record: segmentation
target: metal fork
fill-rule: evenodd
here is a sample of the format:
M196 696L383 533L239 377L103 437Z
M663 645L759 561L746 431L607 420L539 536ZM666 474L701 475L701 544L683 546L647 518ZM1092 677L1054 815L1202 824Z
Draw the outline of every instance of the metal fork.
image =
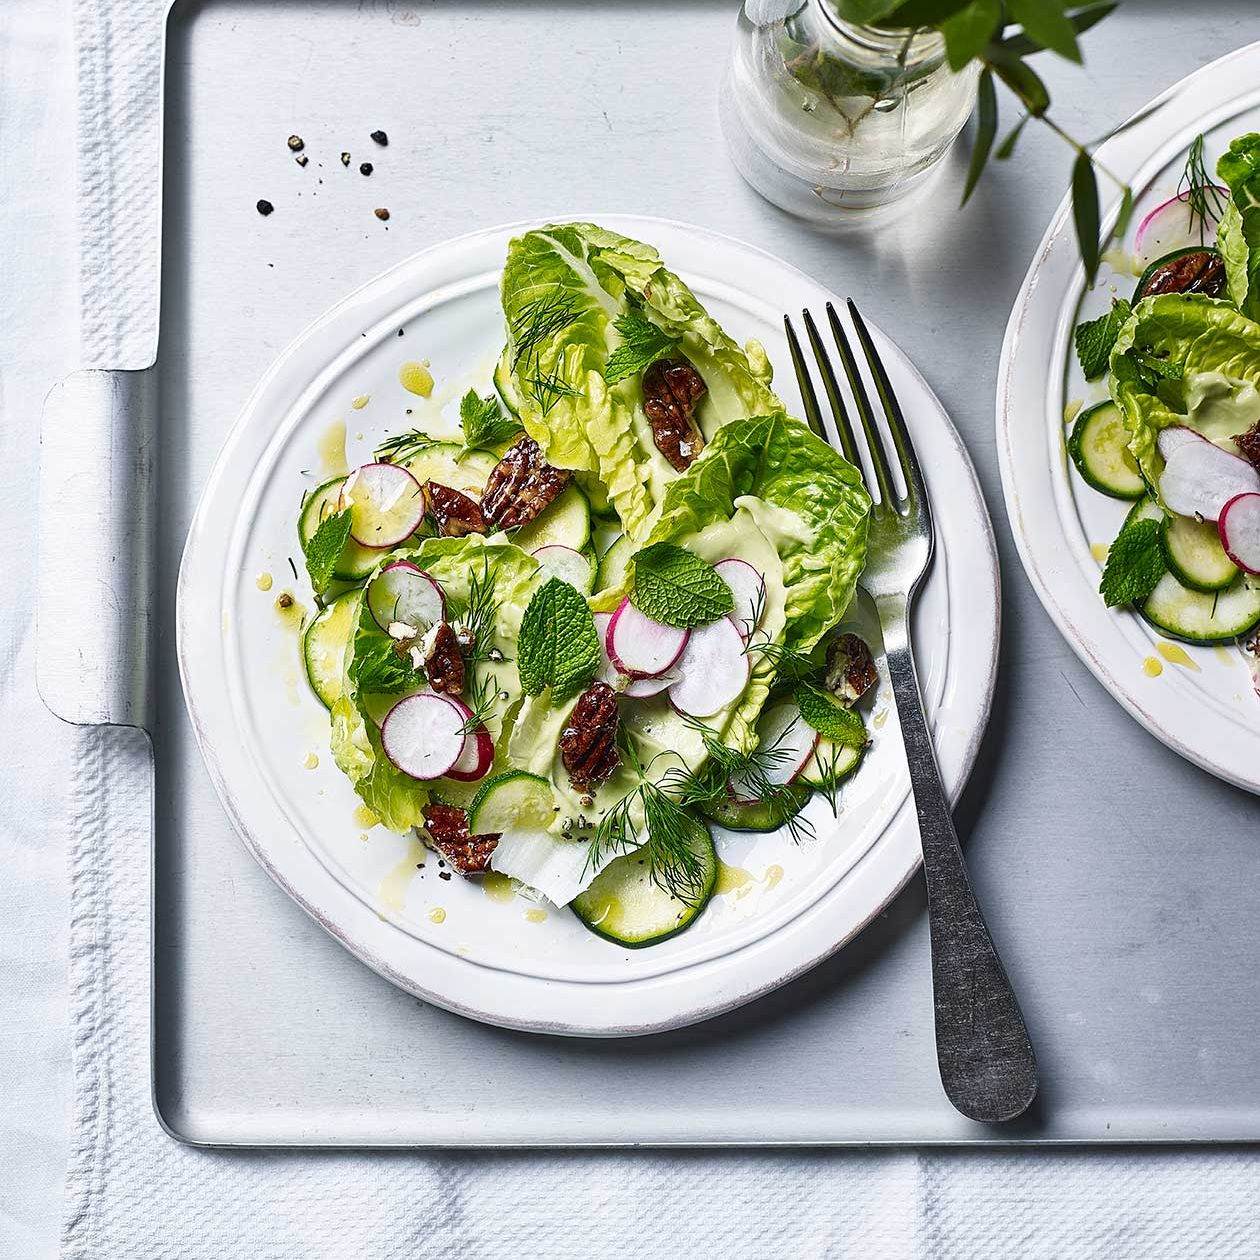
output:
M919 690L910 641L910 612L933 555L934 533L928 494L901 408L865 324L851 300L847 307L887 421L892 452L880 429L848 337L831 302L826 305L827 318L861 425L875 481L867 563L861 583L878 608L891 682L906 751L920 832L928 900L938 1066L945 1093L957 1110L973 1120L992 1123L1012 1119L1027 1110L1037 1091L1037 1064L1020 1008L972 891L941 780ZM834 419L840 452L859 469L863 468L849 414L825 346L809 310L801 314ZM792 321L785 315L785 327L809 426L829 442L814 387ZM903 474L904 493L893 483L892 456Z

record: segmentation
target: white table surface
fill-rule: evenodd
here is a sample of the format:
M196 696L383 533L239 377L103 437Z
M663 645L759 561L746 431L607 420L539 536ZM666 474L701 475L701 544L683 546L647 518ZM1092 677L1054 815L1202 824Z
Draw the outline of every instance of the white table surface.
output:
M66 1149L69 1066L67 1031L66 947L69 906L65 861L66 839L41 821L60 814L53 808L75 747L68 731L43 711L34 692L32 626L23 612L24 593L31 589L33 554L20 542L21 511L5 536L11 598L0 603L0 851L5 859L0 888L0 1240L0 1256L24 1258L55 1255ZM47 388L81 361L74 191L75 67L69 0L6 0L0 7L0 330L0 455L17 504L26 511L32 502L39 412ZM1182 75L1260 34L1253 0L1189 4L1163 0L1127 0L1122 10L1088 38L1089 65L1083 72L1047 64L1062 124L1092 137ZM970 314L896 330L911 353L934 355L933 383L964 428L982 472L999 533L1005 531L992 470L992 397L1004 315L987 299L981 327ZM1008 303L1027 257L1061 194L1068 158L1052 139L1031 128L1016 162L992 169L968 213L1002 241L1004 262L993 286ZM1092 1212L1123 1211L1128 1191L1179 1169L1169 1184L1184 1188L1233 1181L1242 1206L1251 1189L1259 1156L1241 1151L1212 1154L1090 1155L1082 1157L1113 1187L1105 1206L1092 1196ZM1047 1171L1045 1194L1035 1204L1041 1212L1070 1212L1076 1197ZM1166 1201L1165 1255L1188 1254L1187 1239L1177 1234L1182 1204ZM1062 665L1069 688L1097 690L1084 670L1065 650ZM1029 1187L1037 1187L1033 1153L1011 1156ZM832 1157L827 1172L843 1184L843 1158ZM697 57L722 58L725 49L697 49ZM583 1177L582 1164L574 1160L566 1175ZM1008 571L1007 582L1025 584L1022 575ZM1096 1255L1120 1255L1100 1242ZM950 357L950 343L968 352ZM891 269L890 286L905 279Z

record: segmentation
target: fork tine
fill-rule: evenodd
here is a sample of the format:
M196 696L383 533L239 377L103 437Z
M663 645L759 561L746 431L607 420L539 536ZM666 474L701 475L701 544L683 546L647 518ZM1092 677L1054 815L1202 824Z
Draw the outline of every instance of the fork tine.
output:
M923 478L901 408L870 334L854 302L850 299L847 304L856 332L861 343L888 421L890 431L909 493L909 497L926 507L928 503Z
M848 339L832 303L828 302L826 307L829 323L837 345L863 429L882 505L888 507L899 500L894 490L888 460L864 383Z
M800 389L807 422L814 433L825 441L827 440L816 393L807 369L798 339L789 317L785 315L784 324L793 365Z
M853 429L829 356L826 351L812 315L808 310L803 310L803 316L808 338L828 396L842 452L846 459L860 470L862 466Z

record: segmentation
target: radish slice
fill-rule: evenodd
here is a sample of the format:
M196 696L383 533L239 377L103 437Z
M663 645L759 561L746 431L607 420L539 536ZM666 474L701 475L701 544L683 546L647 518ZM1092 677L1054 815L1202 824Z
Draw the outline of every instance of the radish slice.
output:
M729 616L697 628L692 633L678 667L681 677L669 690L671 703L681 713L699 718L710 717L721 711L741 695L748 683L750 664L741 630Z
M1181 515L1216 521L1227 502L1237 496L1249 493L1260 493L1260 475L1245 459L1227 452L1206 439L1191 442L1175 431L1183 426L1172 426L1161 431L1159 438L1160 453L1165 456L1165 468L1160 480L1160 494L1169 509Z
M613 613L605 635L605 646L612 663L622 673L639 678L660 675L677 663L688 643L691 631L665 625L648 617L633 606L626 597Z
M351 537L362 546L379 549L397 545L412 535L423 521L425 510L422 488L414 476L401 466L387 463L371 463L358 468L344 481L339 498L340 509L350 508Z
M763 575L747 562L737 558L728 558L717 562L713 567L731 589L734 599L734 610L730 615L746 641L758 624L764 610L765 594L765 581Z
M462 750L459 757L448 772L446 777L468 782L482 778L488 771L493 761L494 752L493 741L485 724L480 724L475 731L465 735ZM441 696L447 703L453 706L460 715L461 722L465 728L473 715L471 709L456 697Z
M815 751L820 737L818 733L804 721L796 704L787 700L767 710L758 721L759 750L763 752L762 761L767 781L779 787L793 782L801 773ZM753 803L758 799L750 786L741 778L731 779L729 786L735 801L746 804Z
M556 577L574 587L582 593L589 594L592 588L594 579L593 567L589 558L573 548L560 544L547 544L535 550L532 554L546 575Z
M1161 455L1166 459L1180 446L1196 442L1209 440L1198 432L1184 425L1171 425L1160 431L1157 441Z
M445 619L444 593L438 583L427 573L409 561L399 561L385 567L369 584L366 597L369 610L380 628L386 632L392 623L402 623L416 628L433 625Z
M1252 574L1260 574L1260 493L1248 492L1234 496L1226 503L1220 514L1218 528L1222 545L1230 559L1240 568Z
M1200 240L1197 221L1191 214L1186 194L1179 194L1150 211L1142 220L1135 234L1135 256L1144 267L1174 250L1209 243L1215 233L1217 219L1209 203L1204 219L1203 236ZM1216 186L1222 208L1227 204L1230 194L1227 188Z
M447 774L461 758L465 742L463 726L466 719L457 707L436 693L423 692L401 699L387 713L381 727L382 747L392 764L403 773L418 780L431 780Z
M678 672L672 670L648 678L632 678L618 670L609 657L605 641L608 626L612 619L612 613L594 613L593 617L601 645L602 663L597 678L611 687L621 695L633 699L650 698L665 690L679 678Z

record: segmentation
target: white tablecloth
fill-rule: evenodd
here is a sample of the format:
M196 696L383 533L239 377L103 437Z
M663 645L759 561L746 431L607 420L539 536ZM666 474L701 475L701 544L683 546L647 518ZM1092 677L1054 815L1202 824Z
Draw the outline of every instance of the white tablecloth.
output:
M128 303L151 302L152 254L114 258L110 226L151 222L155 203L126 187L101 185L91 148L78 163L72 0L7 0L0 10L0 451L5 475L7 599L0 602L0 834L5 859L0 908L0 1256L27 1259L64 1253L118 1260L131 1256L336 1257L679 1254L1048 1257L1260 1255L1260 1156L1239 1152L1175 1153L600 1154L485 1156L264 1155L200 1152L177 1145L158 1129L147 1094L147 745L134 733L73 731L46 714L35 695L30 600L34 559L25 527L33 520L38 417L43 396L57 378L81 363L142 364L152 332L146 320L127 320ZM158 0L76 0L85 47L80 79L93 144L110 144L147 120L128 112L137 92L157 74ZM1114 21L1158 22L1167 5L1131 3ZM76 188L94 198L82 221L76 214ZM1223 50L1218 30L1211 48L1181 70ZM1237 22L1236 44L1256 35Z

